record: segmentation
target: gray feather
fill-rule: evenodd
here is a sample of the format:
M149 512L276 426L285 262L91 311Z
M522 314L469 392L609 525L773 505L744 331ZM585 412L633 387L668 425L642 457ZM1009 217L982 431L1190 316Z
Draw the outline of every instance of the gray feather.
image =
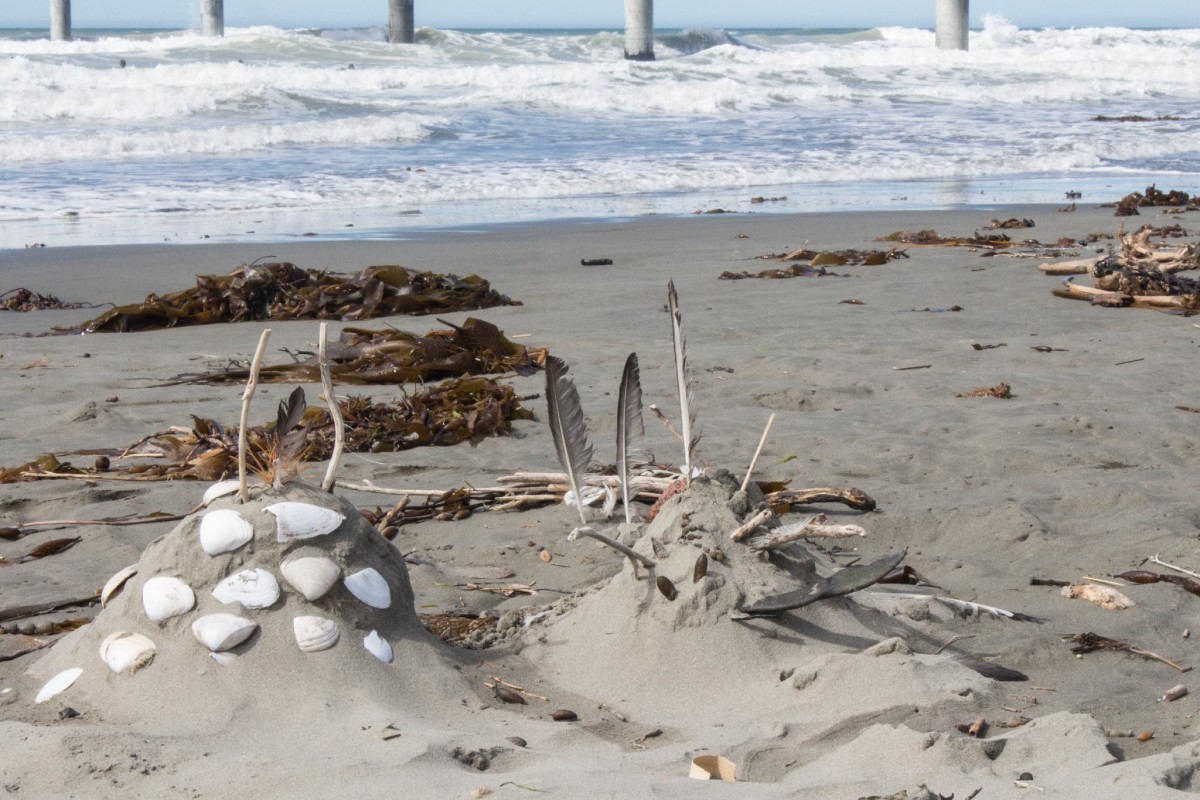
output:
M586 520L581 492L583 475L592 458L592 450L578 393L572 381L567 377L568 367L562 360L554 356L547 356L545 364L548 419L559 461L568 477L582 521L586 524Z
M630 447L631 440L636 436L643 436L645 432L642 410L642 396L638 361L636 353L631 353L628 357L624 368L618 394L617 438L617 468L621 489L626 521L631 522L629 479Z
M696 426L695 412L692 400L692 384L686 356L686 345L682 332L678 298L672 279L668 285L668 307L671 319L677 382L681 411L681 435L684 446L684 479L689 483L692 472L694 450L700 439Z

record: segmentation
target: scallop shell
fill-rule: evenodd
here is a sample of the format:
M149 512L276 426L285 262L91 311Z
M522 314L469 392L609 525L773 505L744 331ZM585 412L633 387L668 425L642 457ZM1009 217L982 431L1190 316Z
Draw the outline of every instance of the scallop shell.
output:
M341 573L340 567L330 559L322 557L301 557L281 563L280 569L286 580L309 601L315 601L328 592L336 582Z
M234 509L215 509L205 513L200 522L199 535L201 546L208 555L214 556L235 550L252 540L254 531L252 525Z
M287 542L311 538L327 534L337 529L345 518L343 514L332 509L307 503L293 502L284 502L265 507L264 510L274 515L277 521L277 542Z
M300 616L294 618L293 624L296 641L301 650L305 652L316 652L328 649L335 644L339 636L338 625L332 620L314 616Z
M100 597L102 607L106 606L108 601L121 589L126 581L138 572L138 564L133 564L117 572L107 581L102 589Z
M211 651L218 652L235 647L248 639L259 626L249 619L231 614L217 613L202 617L194 622L191 627L194 637Z
M389 608L391 604L391 595L390 588L381 574L373 568L366 568L348 576L343 580L347 588L353 595L366 604L374 608L383 609Z
M48 681L35 696L34 703L39 704L45 702L69 688L82 673L82 668L71 668L56 675Z
M195 595L191 588L179 578L156 576L147 580L143 586L143 604L147 615L152 621L161 622L171 617L191 611L195 603Z
M144 635L127 631L118 631L105 638L99 648L101 657L114 673L132 673L149 664L155 656L156 648L153 642Z
M252 570L244 570L228 577L217 584L212 591L213 597L223 604L238 602L246 609L259 609L271 606L280 597L280 587L275 577L265 570L259 568Z
M202 505L206 506L214 500L233 493L239 490L240 486L240 482L237 478L216 482L206 490L203 496Z
M376 657L383 663L391 663L393 659L393 651L390 643L379 636L376 630L372 630L363 640L364 645L369 652Z

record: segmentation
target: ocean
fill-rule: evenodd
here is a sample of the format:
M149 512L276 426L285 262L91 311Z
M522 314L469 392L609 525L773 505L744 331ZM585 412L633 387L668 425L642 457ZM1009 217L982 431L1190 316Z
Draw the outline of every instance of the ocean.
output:
M1196 193L1200 183L1200 29L1020 29L1000 17L989 17L966 52L936 50L932 31L913 28L659 31L655 36L656 62L626 62L620 30L418 30L417 45L389 45L383 28L283 30L271 27L232 28L219 40L184 31L76 31L72 42L50 42L45 31L0 31L0 248L154 242L282 240L297 236L403 238L431 229L572 218L619 219L649 214L676 215L717 208L748 213L954 207L1065 201L1066 192L1080 192L1084 203L1110 202L1149 184Z

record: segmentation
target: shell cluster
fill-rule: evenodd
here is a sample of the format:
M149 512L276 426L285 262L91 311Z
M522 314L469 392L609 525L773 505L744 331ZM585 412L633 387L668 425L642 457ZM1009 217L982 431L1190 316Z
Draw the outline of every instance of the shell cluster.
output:
M99 657L114 675L130 675L152 666L158 648L152 638L179 628L170 624L175 618L191 615L190 630L199 646L195 651L226 667L237 660L237 648L254 641L255 634L266 635L254 616L278 610L286 590L310 605L338 591L334 604L361 603L376 612L392 606L392 587L382 573L370 565L338 561L326 555L292 554L277 565L280 581L267 565L254 565L256 536L260 543L300 544L320 547L320 538L340 529L346 517L337 510L304 502L282 501L261 509L274 518L274 525L261 525L261 531L235 507L206 509L199 520L195 545L211 558L225 558L228 574L211 586L190 586L185 576L166 574L148 576L141 584L141 612L146 623L141 630L118 630L105 638L99 648ZM296 647L307 654L328 650L344 641L337 621L314 607L294 616L292 628ZM40 704L71 687L88 665L61 671L42 686L34 701ZM362 646L382 663L393 662L393 646L374 629L362 639ZM139 571L139 565L132 565L115 574L104 587L101 601L107 606ZM229 481L211 487L204 497L204 506L231 492ZM201 613L197 595L207 596L226 607L218 613ZM249 560L253 566L239 570L229 555L250 546L237 557ZM139 612L131 605L129 627L133 627Z

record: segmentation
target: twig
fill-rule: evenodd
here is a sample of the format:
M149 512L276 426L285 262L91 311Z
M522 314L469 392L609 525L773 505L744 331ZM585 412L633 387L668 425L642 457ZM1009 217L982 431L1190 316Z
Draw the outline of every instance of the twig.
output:
M548 702L549 702L549 698L529 691L515 684L506 681L494 675L490 677L497 683L512 689L524 695Z
M568 541L575 541L580 535L592 538L622 553L635 563L640 562L650 569L654 569L656 562L618 541L587 526L581 526L574 529L568 536Z
M746 538L756 529L776 516L770 508L764 508L732 532L730 535L731 540L736 541L740 541Z
M248 435L247 431L250 401L257 384L257 378L271 329L267 328L262 331L255 355L251 365L246 387L243 394L240 418L239 439L238 446L239 502L244 503L248 502L248 493L246 471L246 455L248 443Z
M674 425L661 411L656 404L650 404L649 408L659 421L677 438L682 439L682 435Z
M1156 564L1196 578L1200 578L1200 574L1172 564L1160 560L1158 554L1155 554L1150 560L1151 562Z
M1081 579L1091 582L1117 587L1126 587L1128 584L1110 580L1085 575Z
M815 517L805 522L779 529L776 534L761 541L752 541L750 545L752 549L761 551L781 547L803 538L837 538L866 537L866 532L861 526L853 525L828 525L820 524L817 520L824 517Z
M746 491L755 467L762 451L773 423L776 417L776 413L772 413L767 422L757 447L740 488L742 492Z
M334 393L334 388L327 358L327 323L323 321L320 325L320 337L318 359L324 394L334 426L335 440L326 473L321 486L324 491L332 493L344 445L344 421Z
M64 519L28 522L22 523L17 527L23 528L30 527L48 527L94 525L101 526L127 526L172 521L184 520L185 514L175 515L158 514L144 517L124 518L90 519Z

